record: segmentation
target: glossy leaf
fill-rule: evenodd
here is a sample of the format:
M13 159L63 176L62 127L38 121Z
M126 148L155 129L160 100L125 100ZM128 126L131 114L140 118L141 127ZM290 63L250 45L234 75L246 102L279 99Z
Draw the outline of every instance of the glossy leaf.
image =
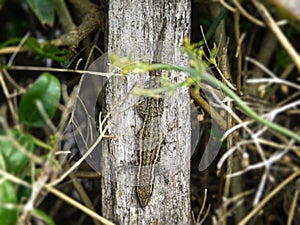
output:
M11 181L7 180L6 180L2 177L0 177L0 225L15 225L17 221L17 210L15 206L17 205L17 199L14 187Z
M47 24L51 26L53 25L55 16L54 11L54 0L27 0L27 2L31 9L32 10L43 25Z
M27 125L31 126L40 127L44 126L46 123L45 118L43 117L41 112L44 111L49 119L52 119L56 112L60 97L61 90L60 89L60 83L58 79L54 76L47 72L44 72L26 92L21 100L20 104L19 113L20 121ZM43 107L38 107L39 104Z
M13 142L12 140L8 138L8 134L3 134L2 138L0 142L0 152L1 156L4 160L5 164L5 166L1 166L1 168L5 168L7 172L17 174L21 172L24 167L25 167L29 160L29 158L25 155L17 148L16 144L25 148L23 149L28 152L33 152L34 150L34 144L32 138L28 135L21 133L22 132L16 129L13 129L11 132L13 136Z
M55 223L51 217L42 211L38 209L33 209L32 213L34 216L39 218L44 221L48 224L51 225L55 225Z

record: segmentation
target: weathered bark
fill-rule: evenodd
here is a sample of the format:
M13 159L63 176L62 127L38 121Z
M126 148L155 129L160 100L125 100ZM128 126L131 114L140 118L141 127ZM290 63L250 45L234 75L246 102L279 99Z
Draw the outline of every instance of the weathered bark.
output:
M136 171L127 168L134 167L131 162L138 159L138 140L136 136L142 125L142 121L133 106L140 98L129 93L133 86L137 83L141 85L146 84L149 78L148 74L128 75L126 79L117 77L111 78L107 84L106 109L112 112L111 119L112 124L109 129L109 134L116 137L109 141L103 150L108 156L105 164L101 165L104 178L102 184L102 215L118 224L190 224L190 193L189 189L190 167L190 116L189 94L187 88L180 88L172 94L163 94L164 102L164 112L161 119L161 127L164 138L164 142L160 158L159 166L155 178L153 194L149 203L146 207L142 208L137 197L135 183ZM108 24L108 49L117 53L121 56L128 56L131 52L135 58L139 57L148 56L152 59L156 47L162 48L160 59L154 60L179 65L186 65L187 61L176 48L182 45L184 37L189 35L190 21L190 2L185 0L179 2L160 0L138 0L126 1L116 0L110 2ZM173 72L169 74L171 82L182 81L188 75L180 73ZM163 38L158 45L158 40L164 25L166 27Z

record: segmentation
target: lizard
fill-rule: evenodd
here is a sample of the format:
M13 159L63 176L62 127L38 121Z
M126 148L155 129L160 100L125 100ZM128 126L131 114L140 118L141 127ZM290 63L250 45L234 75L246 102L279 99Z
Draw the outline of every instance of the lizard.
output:
M160 157L160 153L164 142L161 127L161 118L164 110L163 105L163 98L159 97L147 97L143 100L138 102L136 109L139 115L143 120L142 126L138 134L139 146L137 181L136 192L141 206L144 207L148 204L151 198L153 190L153 186L155 174L155 167ZM153 59L158 61L162 50L162 45L161 47L159 42L164 41L167 21L165 16L158 39L158 43L155 49ZM159 87L158 77L161 75L161 72L151 71L149 73L150 88L155 88Z
M137 179L137 183L136 192L141 206L144 207L147 205L151 198L153 190L154 174L156 164L159 160L162 147L163 143L163 135L161 129L161 117L163 113L163 98L150 97L146 97L146 99L139 102L136 107L137 111L139 115L143 120L143 124L138 134L139 144L139 159ZM153 72L150 72L150 81L151 87L157 87L157 73Z

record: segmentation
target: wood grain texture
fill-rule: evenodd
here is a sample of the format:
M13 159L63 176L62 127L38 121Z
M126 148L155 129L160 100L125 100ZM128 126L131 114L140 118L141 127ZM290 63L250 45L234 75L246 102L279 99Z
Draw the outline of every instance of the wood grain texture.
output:
M102 215L118 224L190 224L190 193L189 188L190 180L190 137L191 139L189 94L186 88L177 89L172 95L164 94L163 99L163 114L155 119L165 142L161 147L160 158L154 178L154 183L149 185L147 191L151 191L151 197L143 209L140 205L136 191L137 180L132 178L137 176L138 167L134 170L133 174L127 173L126 168L117 165L128 165L133 160L139 160L139 139L136 134L145 125L144 121L138 114L134 107L139 98L128 93L136 83L149 88L149 74L129 75L126 79L114 77L109 80L106 99L107 110L118 112L109 130L109 134L117 137L105 145L107 152L112 155L113 163L107 162L104 166L112 171L109 176L104 177L102 184ZM127 56L131 53L136 58L145 56L154 57L154 51L158 46L161 50L158 62L169 63L180 65L187 65L187 59L181 55L178 48L183 42L184 37L189 36L190 22L190 1L137 0L127 1L111 1L109 6L108 45L108 49L112 50L122 56ZM172 71L169 75L171 82L182 81L188 75ZM163 42L159 42L159 35L165 20L166 22L166 29ZM120 108L114 107L124 100Z

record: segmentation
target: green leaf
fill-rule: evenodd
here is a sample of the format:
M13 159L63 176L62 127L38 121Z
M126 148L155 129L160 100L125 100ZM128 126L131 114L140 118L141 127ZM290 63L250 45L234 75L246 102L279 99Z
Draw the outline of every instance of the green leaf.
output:
M56 112L60 97L61 92L60 87L60 83L58 79L54 76L47 72L44 72L27 91L24 95L20 102L19 115L20 121L27 125L37 127L42 127L47 123L41 113L43 110L49 119L52 119ZM38 107L39 104L43 107Z
M44 55L42 48L39 42L34 38L32 37L30 37L26 39L25 44L28 47L34 52L38 55Z
M13 185L11 181L0 178L0 225L15 225L17 222L17 211L16 207L17 203L17 199L15 191Z
M0 44L0 49L10 45L19 43L22 39L20 38L12 38Z
M46 222L47 224L51 225L55 225L55 223L52 218L42 211L38 209L33 209L32 214Z
M32 10L43 25L47 24L51 26L53 25L55 16L54 11L54 0L27 0L27 2L31 9Z
M4 134L3 137L0 142L0 154L4 160L5 164L6 171L16 174L20 173L24 167L25 167L29 160L29 158L25 155L15 146L14 142L25 148L27 152L33 152L34 150L34 144L32 138L28 135L21 133L22 132L16 129L12 129L11 132L13 136L13 141L6 136L9 134Z
M28 187L29 186L20 185L17 190L17 196L18 202L19 204L26 203L30 197L32 193L32 188ZM31 174L26 174L23 178L22 176L22 180L30 184L32 184L33 183L32 178L33 178Z
M59 62L67 62L70 56L70 51L68 49L62 48L64 49L59 49L59 48L55 46L50 44L46 44L43 48L43 52L45 57L47 57Z
M60 49L57 47L53 45L49 44L47 44L43 46L34 38L33 37L29 37L26 41L25 44L34 52L39 56L42 58L50 58L56 61L63 62L69 61L68 60L70 54L68 49Z
M1 10L5 2L5 0L0 0L0 10Z
M43 58L41 59L48 58L60 62L67 62L70 57L70 52L68 49L64 48L61 49L51 44L40 44L36 39L32 37L28 37L25 41L25 43L23 43L39 57L37 58ZM0 44L0 49L8 46L14 44L18 44L23 39L21 38L12 38Z

